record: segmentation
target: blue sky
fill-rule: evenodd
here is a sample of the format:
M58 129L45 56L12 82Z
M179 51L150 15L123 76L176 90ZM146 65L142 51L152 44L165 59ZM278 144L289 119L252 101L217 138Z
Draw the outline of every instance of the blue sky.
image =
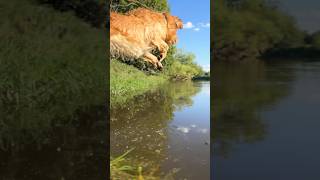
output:
M171 14L180 18L184 23L184 29L178 31L178 36L179 40L176 46L186 52L190 52L196 55L196 63L200 65L207 71L210 67L210 0L194 1L196 0L168 0L170 6Z

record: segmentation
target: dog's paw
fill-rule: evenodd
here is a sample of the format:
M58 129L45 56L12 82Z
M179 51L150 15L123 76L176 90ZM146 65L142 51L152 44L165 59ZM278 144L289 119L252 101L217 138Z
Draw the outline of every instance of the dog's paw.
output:
M158 70L162 71L161 70L163 69L163 64L162 66L161 62L158 62L157 64Z

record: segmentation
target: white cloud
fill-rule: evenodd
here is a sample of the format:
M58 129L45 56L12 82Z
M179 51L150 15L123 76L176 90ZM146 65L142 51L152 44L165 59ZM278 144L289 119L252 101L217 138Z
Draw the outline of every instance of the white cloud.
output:
M207 23L199 23L200 26L206 28L210 28L210 23L209 22Z
M187 23L183 25L183 28L187 29L194 28L194 24L193 26L192 22L187 22Z
M202 66L203 70L207 72L210 71L210 64L207 64Z
M185 23L183 27L185 28L183 29L191 29L195 31L200 31L202 27L203 28L210 28L210 24L209 22L205 23L197 23L195 26L192 22L188 21L189 22Z

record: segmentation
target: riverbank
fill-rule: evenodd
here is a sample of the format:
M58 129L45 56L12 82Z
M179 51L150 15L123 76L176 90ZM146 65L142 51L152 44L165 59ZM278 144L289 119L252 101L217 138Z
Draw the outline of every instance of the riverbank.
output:
M168 64L165 65L165 69L161 72L156 72L152 73L143 71L139 69L134 66L127 64L115 59L110 59L110 97L111 107L123 104L127 101L138 95L140 95L152 90L156 89L161 86L165 83L172 81L179 82L183 81L200 80L210 80L210 76L208 73L204 73L201 68L192 62L185 64L180 63L181 59L175 59L171 56L168 60L166 60Z
M296 59L300 60L309 59L319 59L320 57L320 49L311 46L309 47L301 46L303 47L289 48L285 48L273 50L272 49L263 54L261 58L266 60L271 59L280 58L284 58L292 60Z
M205 73L204 75L196 76L191 79L194 81L210 81L210 73Z
M122 104L136 96L156 88L168 80L167 76L161 75L148 75L138 69L134 67L118 61L114 59L111 59L110 64L110 98L111 106L115 106L121 104Z
M106 110L105 104L107 84L106 69L107 65L105 44L106 34L103 28L96 28L76 16L71 10L62 12L49 5L40 4L38 0L13 0L9 1L0 1L0 40L0 87L1 91L0 106L0 135L1 179L63 179L94 180L107 179L105 173L106 169L105 160L109 158L106 153L107 141L107 125L105 116ZM37 158L30 156L30 154L36 154Z
M2 114L1 124L8 129L15 129L12 133L22 132L25 136L29 135L35 139L41 141L37 133L41 134L45 134L47 129L54 123L65 118L73 115L89 106L103 106L105 100L107 84L105 52L105 33L103 29L94 28L89 24L83 21L70 12L60 12L51 7L42 5L32 0L15 0L8 2L6 1L0 2L0 7L3 7L1 12L0 49L0 77L1 81L0 86L1 91L4 96L0 100L0 114ZM27 142L17 138L11 141L17 140L16 144L23 144ZM4 138L0 145L7 140ZM7 130L5 134L10 135Z

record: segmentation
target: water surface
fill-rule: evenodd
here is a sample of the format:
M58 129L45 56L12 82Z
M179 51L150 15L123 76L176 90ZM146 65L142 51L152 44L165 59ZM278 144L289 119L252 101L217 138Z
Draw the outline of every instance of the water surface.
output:
M320 179L319 169L320 165L320 144L318 140L320 136L320 62L290 61L272 63L261 63L231 65L219 64L215 65L213 75L215 79L214 87L213 130L213 168L213 179L218 180L271 180L281 180L285 179L296 180L306 179L311 180Z
M34 109L26 108L25 113L22 108L13 114L7 109L2 109L2 113L1 120L8 124L0 124L0 179L4 180L94 180L107 179L106 169L108 156L106 152L107 144L105 105L79 108L70 116L65 113L72 108L65 107L64 111L59 110L59 105L55 106L46 106L52 111L45 111L41 109L44 113L40 113ZM58 107L58 113L53 111ZM34 110L36 113L32 114Z
M162 177L173 172L176 179L209 179L210 171L210 86L209 82L176 82L165 85L154 91L138 96L124 105L111 109L110 135L111 147L111 154L114 156L119 155L130 149L135 148L127 157L133 164L142 166L146 172L153 172L157 175Z

